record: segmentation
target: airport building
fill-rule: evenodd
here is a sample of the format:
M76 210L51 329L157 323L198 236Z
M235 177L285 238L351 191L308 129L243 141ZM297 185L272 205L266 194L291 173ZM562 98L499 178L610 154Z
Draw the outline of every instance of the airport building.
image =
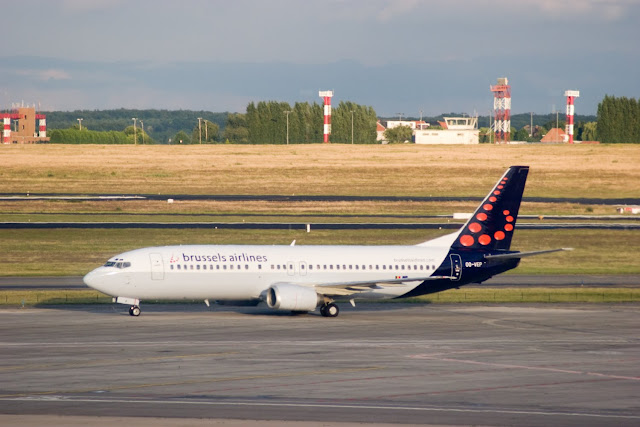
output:
M438 122L443 129L416 129L414 132L415 144L479 144L478 117L445 117L443 122Z
M2 143L7 144L15 143L22 144L47 142L50 140L46 135L46 116L42 114L37 114L34 107L22 107L13 110L7 113L0 113L0 117L3 121L3 130Z

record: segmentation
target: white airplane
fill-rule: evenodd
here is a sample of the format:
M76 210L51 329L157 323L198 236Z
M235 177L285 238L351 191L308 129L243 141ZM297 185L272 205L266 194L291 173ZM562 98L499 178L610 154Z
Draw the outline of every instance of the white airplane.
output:
M255 303L265 302L272 309L296 312L310 312L319 307L323 317L336 317L340 311L335 301L348 300L355 306L355 299L375 299L409 297L433 293L472 283L480 283L499 273L515 268L523 257L564 250L560 249L530 252L509 251L528 172L529 166L512 166L504 174L467 222L459 231L413 246L296 246L295 242L288 246L244 245L186 245L142 248L117 255L84 277L84 284L113 297L115 302L130 305L131 316L140 316L140 300L204 300L208 306L209 301Z

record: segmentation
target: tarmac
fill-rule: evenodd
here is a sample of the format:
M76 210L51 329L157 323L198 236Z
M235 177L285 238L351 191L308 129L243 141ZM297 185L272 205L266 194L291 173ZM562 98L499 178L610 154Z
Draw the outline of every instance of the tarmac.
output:
M372 304L342 305L339 318L322 318L318 313L293 316L260 308L181 305L142 305L143 313L138 319L127 315L127 307L118 305L54 306L17 309L0 308L0 425L102 425L120 423L137 426L216 425L264 425L345 426L360 423L370 424L526 426L640 426L640 304L624 304L430 305Z

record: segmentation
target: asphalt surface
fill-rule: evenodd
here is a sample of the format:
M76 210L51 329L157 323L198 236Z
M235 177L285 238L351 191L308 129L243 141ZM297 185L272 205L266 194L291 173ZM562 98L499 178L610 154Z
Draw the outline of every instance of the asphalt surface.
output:
M640 287L640 275L506 275L502 274L495 277L479 285L465 285L469 287L529 287L533 286L554 287ZM87 288L82 281L82 276L61 276L59 277L0 277L0 290L7 290L12 289L16 290L55 289L72 289Z
M172 195L168 194L106 194L52 193L0 193L0 201L15 201L19 202L33 200L91 200L95 201L132 200L205 200L228 201L393 201L420 201L435 202L458 201L482 201L484 197L453 197L411 196L360 196L338 195L234 195L206 194L202 195L176 194ZM621 205L640 204L640 198L561 198L539 197L523 197L523 202L558 203L595 204L614 205Z
M37 425L37 420L68 421L75 415L87 425L102 422L103 415L135 420L132 425L162 425L162 419L172 420L171 425L189 425L189 419L213 419L218 424L242 421L242 425L261 425L261 420L333 424L338 422L441 425L542 426L640 426L640 328L640 304L557 305L392 305L362 304L355 308L344 304L339 318L327 319L317 314L290 316L259 309L220 307L209 309L203 305L143 305L143 315L136 319L126 314L126 307L101 305L0 309L0 424Z

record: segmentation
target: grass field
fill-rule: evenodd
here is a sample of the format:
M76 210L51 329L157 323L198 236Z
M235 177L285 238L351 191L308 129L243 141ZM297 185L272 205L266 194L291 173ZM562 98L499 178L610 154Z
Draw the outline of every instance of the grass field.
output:
M482 196L508 166L516 164L530 165L532 169L526 196L569 197L638 197L640 151L636 145L556 145L552 146L536 145L418 146L414 144L360 146L333 144L329 145L251 146L226 145L184 146L116 146L14 145L0 147L0 193L52 193L255 194L391 195L396 196Z
M289 194L420 196L483 196L510 164L526 164L532 166L524 197L640 198L640 148L631 145L605 146L526 145L518 146L419 146L413 145L359 146L335 145L261 146L76 146L52 145L0 146L0 193L203 194ZM295 238L299 244L414 244L452 231L448 230L413 230L313 231L308 234L302 231L161 230L52 230L0 230L0 250L4 256L0 275L82 275L114 255L136 247L187 243L288 244ZM253 221L300 222L428 222L420 215L447 215L474 210L476 203L452 202L265 202L261 201L241 202L187 201L170 204L159 201L34 201L0 201L0 221L124 221L197 222ZM575 246L574 252L524 259L517 273L640 273L640 241L637 231L578 230L516 231L513 249L528 250ZM570 203L536 203L524 201L521 211L522 215L614 215L613 206Z

